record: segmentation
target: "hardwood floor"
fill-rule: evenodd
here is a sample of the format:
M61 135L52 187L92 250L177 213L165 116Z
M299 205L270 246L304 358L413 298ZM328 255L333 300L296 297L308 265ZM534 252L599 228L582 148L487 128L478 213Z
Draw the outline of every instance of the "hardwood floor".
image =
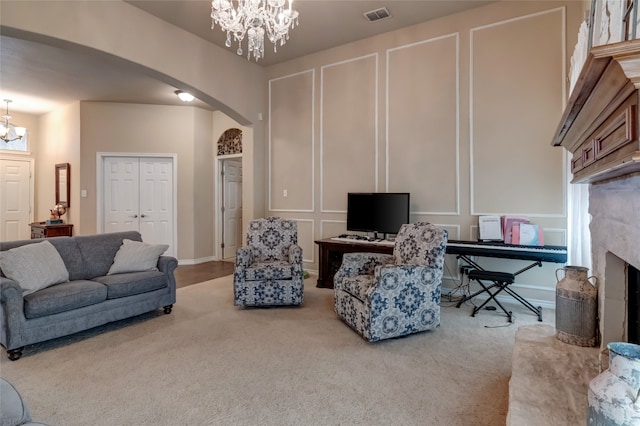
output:
M226 261L212 261L194 265L179 265L176 269L174 273L177 288L179 288L224 276L233 274L234 268L234 263Z

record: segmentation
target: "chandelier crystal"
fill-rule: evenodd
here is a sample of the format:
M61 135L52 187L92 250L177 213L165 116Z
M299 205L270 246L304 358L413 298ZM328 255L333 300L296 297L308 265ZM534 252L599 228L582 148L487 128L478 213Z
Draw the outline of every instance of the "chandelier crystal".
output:
M292 8L292 0L288 0L288 7L285 7L285 0L238 0L235 8L232 0L212 0L212 30L217 23L226 34L227 38L225 45L231 47L231 35L238 44L237 55L243 55L242 43L246 35L248 39L247 60L252 56L257 61L264 57L264 39L266 34L269 40L274 46L274 52L276 52L278 42L282 47L289 38L289 29L293 29L298 23L298 12Z
M4 118L4 123L0 123L0 139L7 143L23 138L26 133L26 128L10 126L9 121L12 118L9 114L9 103L13 101L6 99L3 100L7 104L6 109L6 113L1 117ZM15 131L16 132L12 132L11 127L14 127ZM11 135L10 133L11 132L15 134Z

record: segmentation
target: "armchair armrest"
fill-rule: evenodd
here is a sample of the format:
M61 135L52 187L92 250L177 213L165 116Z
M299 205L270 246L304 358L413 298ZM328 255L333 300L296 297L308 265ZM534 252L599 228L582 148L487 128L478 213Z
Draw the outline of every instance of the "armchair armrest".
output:
M346 277L349 277L361 275L373 275L376 266L388 265L393 263L394 257L391 255L376 253L347 253L343 255L342 263L339 269L334 276L334 289L341 289L342 280Z
M302 270L303 266L303 261L302 257L303 253L302 249L299 245L295 244L290 244L288 251L288 262L295 266L296 270Z
M374 294L383 298L388 298L392 295L396 295L400 293L405 293L411 286L411 291L423 293L427 292L425 299L436 303L440 302L443 271L442 268L420 265L384 265L375 267L374 274L374 283L367 291L367 298L373 297Z
M255 257L252 248L248 246L246 246L238 249L236 253L235 263L235 267L236 271L241 271L245 269L251 265L255 261Z

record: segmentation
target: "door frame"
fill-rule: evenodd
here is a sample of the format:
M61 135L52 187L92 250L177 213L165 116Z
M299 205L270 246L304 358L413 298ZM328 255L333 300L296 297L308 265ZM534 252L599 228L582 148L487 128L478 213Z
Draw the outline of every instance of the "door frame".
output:
M221 240L223 225L223 215L219 213L223 203L222 197L224 180L220 178L220 173L222 169L222 164L225 160L232 159L240 159L244 170L243 153L238 154L234 154L215 156L214 167L214 207L214 231L215 235L214 240L214 260L219 261L223 261L221 248L222 238ZM244 222L244 202L243 204L243 224ZM244 187L243 189L243 199L244 197ZM240 245L242 245L242 241L240 241ZM243 180L243 187L244 185L244 178Z
M124 152L96 152L96 233L104 233L103 212L104 203L103 202L103 188L104 184L103 177L103 171L104 159L108 157L128 157L170 159L172 163L173 173L172 210L173 221L172 228L172 244L177 258L178 253L177 238L177 183L177 153L146 153Z
M33 223L35 215L35 207L34 209L35 201L35 160L30 153L15 152L2 150L0 153L0 159L7 160L29 162L29 168L30 173L29 182L30 194L29 201L29 223Z

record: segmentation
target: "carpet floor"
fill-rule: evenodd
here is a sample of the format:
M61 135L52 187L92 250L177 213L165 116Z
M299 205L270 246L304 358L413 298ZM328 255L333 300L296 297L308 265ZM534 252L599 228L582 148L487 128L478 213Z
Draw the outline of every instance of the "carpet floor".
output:
M506 420L514 338L518 325L537 323L535 316L513 305L518 321L511 326L499 312L483 311L472 319L470 304L457 309L443 302L439 329L370 345L338 319L333 310L333 291L315 288L315 277L305 281L305 303L298 308L241 309L233 306L232 276L177 289L177 302L171 315L163 315L162 310L66 337L27 347L21 360L10 362L3 353L0 363L1 374L20 390L35 420L54 425L400 425L504 425ZM546 313L545 322L553 321L552 311Z

